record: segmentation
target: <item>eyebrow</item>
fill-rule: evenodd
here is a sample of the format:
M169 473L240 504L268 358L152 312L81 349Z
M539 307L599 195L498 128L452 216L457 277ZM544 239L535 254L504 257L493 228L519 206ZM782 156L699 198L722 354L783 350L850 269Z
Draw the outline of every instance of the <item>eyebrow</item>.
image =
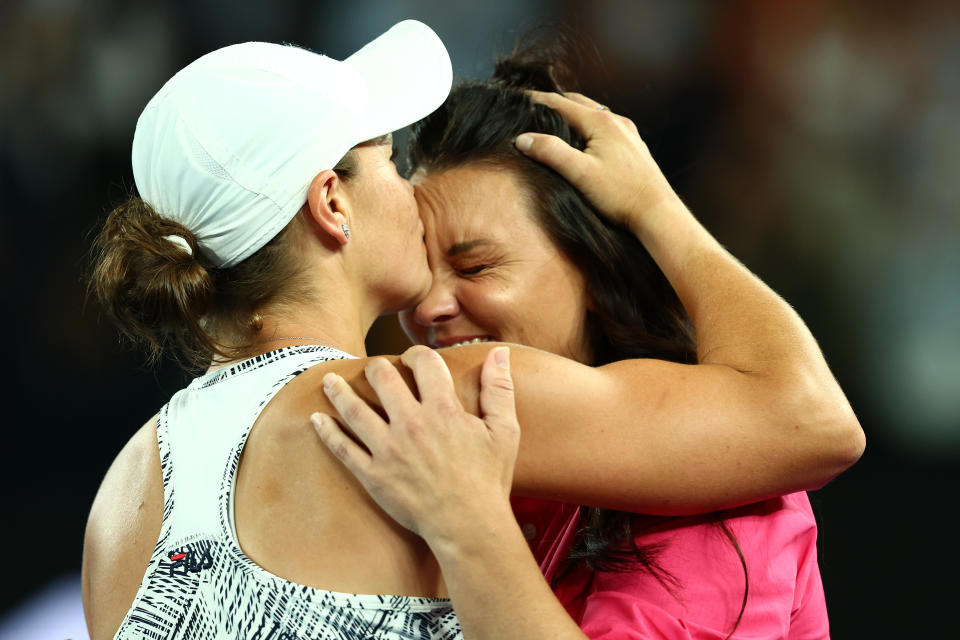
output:
M448 248L446 252L446 257L453 257L460 254L465 253L479 246L491 245L495 244L493 240L482 238L468 241L455 243Z

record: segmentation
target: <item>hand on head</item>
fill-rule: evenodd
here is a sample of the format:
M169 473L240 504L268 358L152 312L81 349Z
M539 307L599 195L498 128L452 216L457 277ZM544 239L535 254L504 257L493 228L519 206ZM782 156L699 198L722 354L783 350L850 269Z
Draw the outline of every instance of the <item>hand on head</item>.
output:
M587 197L599 213L604 215L617 224L632 229L645 211L666 201L674 201L678 198L650 153L633 122L579 93L564 94L529 91L531 101L548 107L556 111L586 139L586 148L581 152L555 136L539 133L524 133L516 138L516 147L529 157L550 166Z

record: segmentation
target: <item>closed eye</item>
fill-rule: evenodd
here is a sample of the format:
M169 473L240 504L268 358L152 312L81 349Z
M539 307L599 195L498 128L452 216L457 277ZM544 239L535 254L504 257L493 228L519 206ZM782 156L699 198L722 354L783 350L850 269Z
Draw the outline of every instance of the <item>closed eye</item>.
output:
M467 276L477 275L489 268L490 265L482 264L466 268L461 268L457 270L460 275Z

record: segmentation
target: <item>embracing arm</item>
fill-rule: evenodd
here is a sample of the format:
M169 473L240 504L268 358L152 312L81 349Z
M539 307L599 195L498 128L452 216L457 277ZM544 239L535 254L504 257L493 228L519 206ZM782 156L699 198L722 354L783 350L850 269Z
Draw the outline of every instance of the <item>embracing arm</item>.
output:
M723 509L793 492L818 488L854 463L862 449L862 433L841 392L820 391L805 377L779 383L761 375L744 373L721 364L685 365L656 360L628 360L593 368L547 352L510 344L517 410L523 433L513 478L514 494L658 515L682 515ZM451 370L459 399L466 411L478 416L481 363L495 344L484 343L436 351ZM364 364L375 360L342 361L326 368L339 374L371 405L380 404L364 372ZM333 410L320 395L306 395L301 412ZM412 388L412 375L397 356L382 358L396 364ZM430 349L416 346L404 358L405 362Z
M791 307L718 245L676 198L656 205L648 243L694 320L698 335L699 365L685 365L656 360L625 360L594 369L532 348L513 347L513 364L518 414L524 429L513 487L518 494L662 515L695 513L730 507L796 491L817 489L857 461L864 448L864 433L810 333ZM441 350L453 373L466 409L476 410L476 363L489 344Z
M535 94L533 98L557 110L585 135L587 150L579 152L553 136L522 134L516 143L526 154L553 167L591 200L595 208L635 233L668 278L691 317L697 333L698 365L684 365L652 359L619 361L596 369L547 353L517 346L512 348L517 411L524 430L513 486L518 494L661 515L699 513L735 506L795 491L817 489L858 460L864 448L864 433L808 329L789 305L720 246L685 207L667 183L630 121L598 108L588 99L571 93L577 100L555 94ZM440 350L452 372L463 407L476 414L480 365L491 344ZM371 394L362 379L350 379L368 400Z
M559 139L541 134L523 134L516 143L525 154L554 168L583 193L604 216L634 232L671 283L695 325L698 348L698 365L687 366L652 360L619 362L567 380L565 391L540 409L546 416L531 413L550 394L545 377L531 378L524 370L523 354L514 350L519 413L523 426L545 418L562 428L570 412L583 421L594 415L590 428L568 433L524 432L516 483L521 490L549 494L556 479L543 477L538 462L560 468L576 462L557 450L557 436L579 438L583 446L569 449L588 453L599 472L620 480L623 496L608 496L607 506L631 507L628 486L664 496L662 501L644 505L647 512L670 514L726 502L726 506L797 490L818 488L859 459L864 447L864 434L812 335L793 308L734 258L698 223L664 178L631 121L604 109L580 94L533 93L532 99L560 112L588 140L585 152L575 150ZM578 395L588 399L587 412L577 408ZM586 464L577 473L589 478L591 471Z
M517 494L662 515L697 513L730 507L796 491L818 488L855 462L861 450L862 434L844 399L818 390L803 378L781 383L719 364L685 365L652 360L629 360L593 369L549 353L512 345L512 360L519 420L524 429L514 477L514 490ZM478 345L440 351L452 372L466 410L476 413L477 362L492 345Z
M686 365L657 360L626 360L595 368L528 347L511 346L518 415L524 430L514 476L516 494L660 515L700 513L736 506L796 491L818 489L858 460L864 445L863 431L808 331L790 307L690 222L692 234L706 244L686 268L713 271L704 281L725 281L722 299L707 289L692 307L696 318L702 364ZM481 344L438 350L452 372L463 408L477 414L480 363L493 344ZM366 400L377 402L356 362L344 363L344 374ZM678 218L691 217L685 210L674 211Z

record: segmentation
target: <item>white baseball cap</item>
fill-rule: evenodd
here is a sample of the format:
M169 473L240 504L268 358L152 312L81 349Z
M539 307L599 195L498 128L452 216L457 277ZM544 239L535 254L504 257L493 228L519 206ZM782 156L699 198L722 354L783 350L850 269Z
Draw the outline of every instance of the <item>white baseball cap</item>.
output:
M181 223L196 236L204 259L217 267L229 267L243 261L281 231L305 202L309 184L320 171L332 168L353 146L409 125L437 109L448 95L452 81L451 63L444 45L430 28L416 20L402 21L342 62L295 46L251 42L229 46L204 55L174 75L148 103L137 122L132 151L133 173L139 194L158 214Z

